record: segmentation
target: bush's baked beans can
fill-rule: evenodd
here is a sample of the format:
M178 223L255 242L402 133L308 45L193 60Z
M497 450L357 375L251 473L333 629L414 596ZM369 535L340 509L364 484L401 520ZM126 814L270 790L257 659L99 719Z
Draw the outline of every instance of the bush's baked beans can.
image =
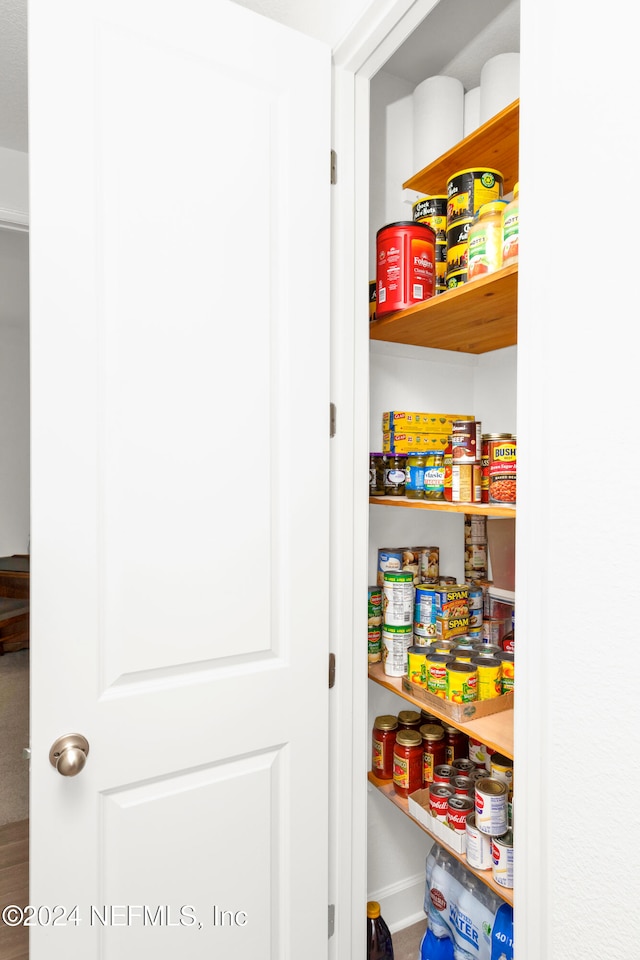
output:
M502 198L504 177L500 171L488 168L470 168L453 173L447 180L447 228L459 221L464 220L473 220L480 207L487 203Z
M406 309L414 304L428 300L434 296L435 282L435 230L426 223L410 221L399 221L386 225L377 231L376 240L377 252L376 275L377 286L376 315L377 319L392 312Z
M434 781L429 787L429 800L430 810L433 816L444 823L447 823L449 799L455 794L452 788L443 783L438 783Z
M383 624L393 626L410 626L413 633L414 595L415 590L411 571L404 570L387 570L384 574L382 603L383 609Z
M448 799L447 822L451 828L460 833L465 832L467 817L474 812L474 801L469 797L455 794Z
M498 504L515 504L516 500L516 438L512 436L508 439L498 440L490 440L488 446L489 450L488 485L489 503Z
M467 861L472 868L479 870L487 870L492 868L492 860L491 837L478 830L475 818L475 813L471 813L467 818L466 823L466 857Z
M513 832L509 830L501 836L495 836L491 838L492 868L493 878L496 884L506 888L513 888L514 879L513 876L514 869L513 850Z
M500 836L508 830L508 813L507 809L508 789L504 781L491 777L486 777L477 780L475 786L475 816L478 829L491 836Z
M489 434L483 434L481 440L481 489L482 493L480 502L489 503L489 477L490 455L490 442L496 441L498 442L507 441L512 439L512 435L507 433L493 433Z

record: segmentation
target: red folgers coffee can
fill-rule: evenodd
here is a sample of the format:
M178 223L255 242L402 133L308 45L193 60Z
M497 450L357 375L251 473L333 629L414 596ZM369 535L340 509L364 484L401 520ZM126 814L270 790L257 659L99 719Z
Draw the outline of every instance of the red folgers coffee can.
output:
M516 500L516 439L513 435L506 439L489 441L488 488L489 503L498 504L515 504Z
M454 792L452 788L444 784L434 782L429 787L429 800L430 810L433 816L446 823L448 815L449 800L454 796Z
M435 290L435 229L426 223L410 221L398 221L379 229L376 236L377 250L376 276L377 290L376 317L402 310L433 297Z
M469 815L474 813L474 801L468 796L453 795L448 801L447 822L453 829L461 833L466 832L466 822Z

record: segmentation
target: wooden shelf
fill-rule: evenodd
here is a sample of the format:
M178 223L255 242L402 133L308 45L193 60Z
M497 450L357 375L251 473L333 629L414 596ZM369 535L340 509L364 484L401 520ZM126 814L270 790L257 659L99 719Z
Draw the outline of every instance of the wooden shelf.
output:
M481 354L517 344L517 308L518 268L515 264L441 294L405 310L386 315L369 323L370 339L476 354Z
M516 512L516 507L485 504L439 501L414 500L404 497L380 496L368 498L370 504L414 509L429 510L439 512L475 515L483 515L489 518L515 518Z
M514 710L506 710L473 720L465 721L455 720L425 702L409 693L402 687L402 678L391 677L385 674L381 663L369 665L369 679L396 694L419 709L427 709L445 722L507 757L513 760L514 748L513 721L514 717Z
M500 171L504 178L503 193L509 194L518 180L519 156L519 100L516 100L448 151L403 184L403 188L415 190L421 193L434 195L447 193L447 180L461 170L484 166Z
M512 905L513 901L513 890L499 885L493 879L492 870L482 871L472 868L469 864L464 854L460 854L439 838L409 813L408 800L397 795L391 783L379 780L369 773L368 778L370 783L378 790L424 832L464 866L467 870L478 878L503 900Z

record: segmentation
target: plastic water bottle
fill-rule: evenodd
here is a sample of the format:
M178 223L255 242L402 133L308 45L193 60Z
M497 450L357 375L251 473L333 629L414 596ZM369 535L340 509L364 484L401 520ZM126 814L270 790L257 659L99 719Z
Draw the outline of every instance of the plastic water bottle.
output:
M420 946L420 952L418 960L453 960L454 956L454 949L453 942L449 936L437 937L431 928L427 927Z
M380 904L376 901L368 901L367 906L367 960L394 960L394 955L391 935L388 926L380 914Z

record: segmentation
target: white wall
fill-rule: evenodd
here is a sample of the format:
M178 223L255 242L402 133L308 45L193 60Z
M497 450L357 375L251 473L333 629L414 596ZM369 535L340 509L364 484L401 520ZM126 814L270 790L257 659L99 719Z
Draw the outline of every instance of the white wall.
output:
M0 556L29 552L29 336L28 311L28 234L14 230L0 229L0 288L3 292L0 301Z

